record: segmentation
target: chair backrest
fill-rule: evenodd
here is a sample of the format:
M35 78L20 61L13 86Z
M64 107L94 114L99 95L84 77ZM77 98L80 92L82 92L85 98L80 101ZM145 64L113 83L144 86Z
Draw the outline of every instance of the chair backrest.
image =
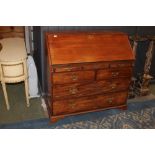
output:
M27 66L26 62L26 58L24 62L24 60L22 61L14 62L8 63L10 62L0 62L0 68L1 80L5 81L6 82L11 83L23 81L27 78L28 74L27 76L27 71L26 64Z

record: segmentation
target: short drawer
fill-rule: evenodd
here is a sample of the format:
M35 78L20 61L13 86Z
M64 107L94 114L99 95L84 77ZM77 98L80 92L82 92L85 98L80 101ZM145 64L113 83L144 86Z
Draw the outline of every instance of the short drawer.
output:
M53 71L57 73L58 71L58 73L61 72L69 72L78 71L82 71L83 70L83 66L81 65L68 65L64 66L52 66L53 70Z
M56 100L72 98L85 96L89 96L94 95L101 94L109 92L114 92L122 90L127 90L129 86L130 82L130 79L128 78L120 78L118 79L110 80L94 81L95 82L80 83L65 85L57 85L53 87L53 99Z
M74 113L86 111L88 111L107 108L120 106L125 104L126 102L127 96L127 92L120 92L118 93L113 93L106 95L101 95L89 97L85 97L77 99L68 100L56 101L53 104L53 115L60 115Z
M131 77L132 73L132 68L124 68L120 69L116 69L102 70L98 70L97 73L97 80L108 79L114 78L127 77Z
M78 72L74 72L58 73L53 73L53 83L56 84L62 84L73 83L87 81L91 81L95 79L95 72L93 71L76 71Z

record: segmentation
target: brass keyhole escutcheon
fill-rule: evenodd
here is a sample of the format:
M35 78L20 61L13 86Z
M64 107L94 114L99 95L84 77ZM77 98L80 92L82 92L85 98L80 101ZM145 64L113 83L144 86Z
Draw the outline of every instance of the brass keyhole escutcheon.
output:
M55 34L54 33L53 37L56 38L59 36Z

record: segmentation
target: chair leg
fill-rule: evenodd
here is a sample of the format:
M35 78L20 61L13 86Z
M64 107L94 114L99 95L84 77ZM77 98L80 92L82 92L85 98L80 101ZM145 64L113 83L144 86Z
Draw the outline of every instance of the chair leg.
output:
M2 83L2 87L5 99L7 110L11 109L10 108L10 105L9 105L7 92L6 87L6 85L3 81Z
M27 107L31 106L30 105L29 100L29 94L28 90L29 92L28 85L28 80L27 79L24 81L25 85L25 91L26 97Z

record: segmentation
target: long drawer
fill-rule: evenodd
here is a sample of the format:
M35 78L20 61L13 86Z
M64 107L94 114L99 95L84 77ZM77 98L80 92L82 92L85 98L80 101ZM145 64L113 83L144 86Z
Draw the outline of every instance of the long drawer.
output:
M53 65L52 68L52 72L65 72L76 71L91 70L105 69L114 68L121 68L119 69L124 68L131 67L133 66L133 62L127 61L118 61L114 62L100 62L90 63L76 64L60 65Z
M130 79L128 78L119 78L121 79L107 80L98 81L83 83L79 83L67 85L57 85L53 87L53 98L54 100L65 99L76 97L89 96L97 94L102 94L108 92L114 92L122 90L127 90L129 86L130 82Z
M113 93L112 93L105 95L100 95L88 97L82 97L78 99L62 100L53 102L53 115L60 115L73 113L87 111L91 110L95 110L105 108L115 107L120 106L125 104L127 96L127 92L123 91L125 92Z
M95 72L93 71L77 71L75 72L56 73L53 73L53 84L62 84L73 83L87 81L93 81L95 78Z
M63 72L78 71L88 70L103 69L108 69L110 65L110 63L108 62L99 62L97 63L88 63L78 64L74 64L62 66L60 65L61 66L57 66L57 65L52 67L54 72Z

